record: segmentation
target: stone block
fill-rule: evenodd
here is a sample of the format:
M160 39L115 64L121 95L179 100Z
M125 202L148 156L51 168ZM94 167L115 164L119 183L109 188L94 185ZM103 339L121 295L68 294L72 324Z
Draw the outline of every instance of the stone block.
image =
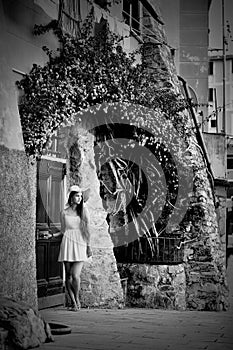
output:
M13 345L19 349L27 349L37 347L46 342L50 342L54 340L51 332L49 324L45 322L38 312L33 309L27 304L22 302L18 302L10 298L0 297L0 320L1 324L8 332L8 338Z
M195 282L193 283L198 282L199 282L201 278L200 273L192 272L190 272L189 279L190 282Z
M105 249L105 251L100 250L96 248L93 248L93 255L92 262L84 265L82 272L81 279L81 289L80 298L82 307L104 307L109 308L114 307L121 308L124 304L124 299L123 290L120 281L120 277L117 268L114 255L112 249Z
M126 306L158 308L167 308L171 309L184 310L186 305L185 298L185 288L186 282L184 269L182 265L174 266L169 267L165 265L152 266L144 264L118 264L119 271L121 276L128 277L127 284Z

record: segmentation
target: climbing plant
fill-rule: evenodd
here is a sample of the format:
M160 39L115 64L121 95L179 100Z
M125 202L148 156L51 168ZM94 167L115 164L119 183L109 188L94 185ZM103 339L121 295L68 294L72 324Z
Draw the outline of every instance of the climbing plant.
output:
M34 63L30 72L17 84L24 92L20 105L20 114L26 153L36 159L40 158L47 146L53 134L58 128L83 117L87 111L95 114L96 106L104 106L108 104L121 103L124 110L123 114L126 119L139 125L141 129L134 130L132 139L127 146L132 147L132 142L138 142L143 147L148 145L157 158L166 175L167 184L158 183L159 176L154 177L155 170L151 167L149 181L155 194L159 187L158 206L162 204L161 198L166 197L165 210L160 219L159 228L163 228L166 224L174 206L178 187L177 165L170 159L168 150L158 139L158 131L155 126L155 116L150 113L145 113L145 108L156 112L158 123L161 115L172 124L179 134L185 137L188 133L186 126L185 114L179 113L187 107L184 99L169 87L161 89L155 76L143 61L138 63L136 59L136 54L143 53L143 45L139 52L128 55L123 51L119 36L110 32L105 21L101 22L97 31L93 26L93 11L82 24L79 37L75 37L63 32L60 27L58 21L53 21L44 26L35 26L35 34L39 35L52 30L58 40L58 48L55 52L46 47L42 47L48 57L48 62L43 66ZM169 144L173 143L170 129L161 120L159 134L166 135ZM135 174L131 174L132 181L136 181L139 187L144 176L135 168ZM135 223L136 232L140 231L136 222L136 215L130 207L127 214ZM123 162L126 166L124 170L126 175L134 161ZM127 104L137 106L137 113L133 112L126 108ZM140 202L145 194L142 190L142 196L135 199L139 205L138 214L140 211ZM185 155L183 154L177 158L180 163L185 163ZM175 152L179 153L179 144L174 143L172 146ZM142 131L144 127L150 130L152 135ZM143 232L148 233L145 221ZM119 157L115 164L121 163ZM116 165L116 174L120 172ZM153 215L151 207L149 215ZM140 160L145 163L145 158ZM147 159L148 165L151 160ZM134 177L137 172L138 178ZM106 124L108 117L106 113ZM119 179L115 179L119 184Z
M20 103L20 114L25 146L27 154L37 157L41 155L52 135L57 128L67 122L72 121L75 115L91 106L105 102L123 101L145 106L155 109L159 108L169 118L178 116L180 110L184 108L184 101L169 88L165 89L158 89L156 80L143 63L135 64L135 54L127 55L123 50L119 41L119 37L108 30L106 23L103 24L102 29L97 35L93 34L91 13L82 25L80 37L73 37L59 29L58 21L52 21L47 26L35 26L35 34L39 35L52 30L59 40L59 48L54 52L44 45L43 49L48 56L48 62L43 66L34 63L30 72L21 81L17 82L18 87L23 90L24 94Z

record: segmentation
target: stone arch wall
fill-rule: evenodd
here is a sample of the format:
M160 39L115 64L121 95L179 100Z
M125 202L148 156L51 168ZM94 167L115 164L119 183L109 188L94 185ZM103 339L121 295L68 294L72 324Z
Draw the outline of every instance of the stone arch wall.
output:
M193 184L193 190L188 211L183 224L185 240L184 245L184 260L183 264L171 267L167 266L144 266L124 264L119 266L122 277L127 276L130 282L128 303L140 306L161 307L179 309L214 310L225 310L228 306L228 289L226 281L226 274L224 250L221 243L214 200L214 193L203 155L196 139L194 132L189 139L189 148L194 173ZM145 38L144 62L153 70L158 82L158 88L169 87L174 91L179 91L180 89L171 52L168 46L153 44L150 39ZM166 36L161 25L149 16L144 8L143 22L148 29L154 32L157 39L166 42Z
M89 262L85 263L82 271L81 282L81 302L84 307L105 307L109 308L116 307L121 308L124 304L123 290L121 285L120 276L117 267L113 251L113 245L108 230L108 225L106 219L106 213L103 207L99 192L99 182L97 177L96 168L94 157L94 136L78 121L66 128L64 141L67 152L67 169L68 187L73 184L77 184L84 188L90 188L90 197L86 204L89 210L91 219L91 244L93 252L93 257Z
M216 210L214 202L214 193L210 183L208 173L205 167L203 157L200 151L193 142L192 146L195 157L194 187L189 210L191 215L190 226L187 222L186 233L187 241L190 240L185 247L185 259L184 264L187 284L186 289L186 296L187 308L201 310L224 310L228 308L228 289L226 279L225 256L223 247L221 241Z
M213 192L205 165L202 153L196 142L194 134L189 141L190 154L192 158L194 175L194 185L189 207L183 222L183 228L185 237L184 248L184 260L182 264L172 266L162 265L117 264L113 252L113 243L110 238L106 215L100 195L100 185L96 171L94 141L94 137L89 131L91 127L78 121L68 128L66 139L66 147L68 151L68 174L69 184L79 184L83 187L90 187L91 195L88 204L92 220L92 243L94 254L93 261L84 267L82 279L82 305L108 307L123 306L123 293L120 278L128 277L127 305L132 306L175 309L220 310L227 308L227 291L224 261L224 252L221 245L214 202Z

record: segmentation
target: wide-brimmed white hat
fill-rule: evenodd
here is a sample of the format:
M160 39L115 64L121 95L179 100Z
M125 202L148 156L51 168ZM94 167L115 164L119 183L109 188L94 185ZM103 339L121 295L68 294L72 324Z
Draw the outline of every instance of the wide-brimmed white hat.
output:
M89 198L90 194L90 190L89 188L85 189L84 189L77 185L72 185L69 190L68 195L68 199L71 192L81 192L83 197L83 201L86 202Z

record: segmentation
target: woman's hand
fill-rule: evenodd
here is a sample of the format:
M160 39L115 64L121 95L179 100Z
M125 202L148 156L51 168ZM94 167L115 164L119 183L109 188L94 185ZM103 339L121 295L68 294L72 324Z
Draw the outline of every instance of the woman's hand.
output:
M49 239L53 238L54 235L52 233L46 232L46 234L44 234L43 238L45 239Z
M87 246L86 253L88 258L92 256L92 251L90 246L88 244Z

